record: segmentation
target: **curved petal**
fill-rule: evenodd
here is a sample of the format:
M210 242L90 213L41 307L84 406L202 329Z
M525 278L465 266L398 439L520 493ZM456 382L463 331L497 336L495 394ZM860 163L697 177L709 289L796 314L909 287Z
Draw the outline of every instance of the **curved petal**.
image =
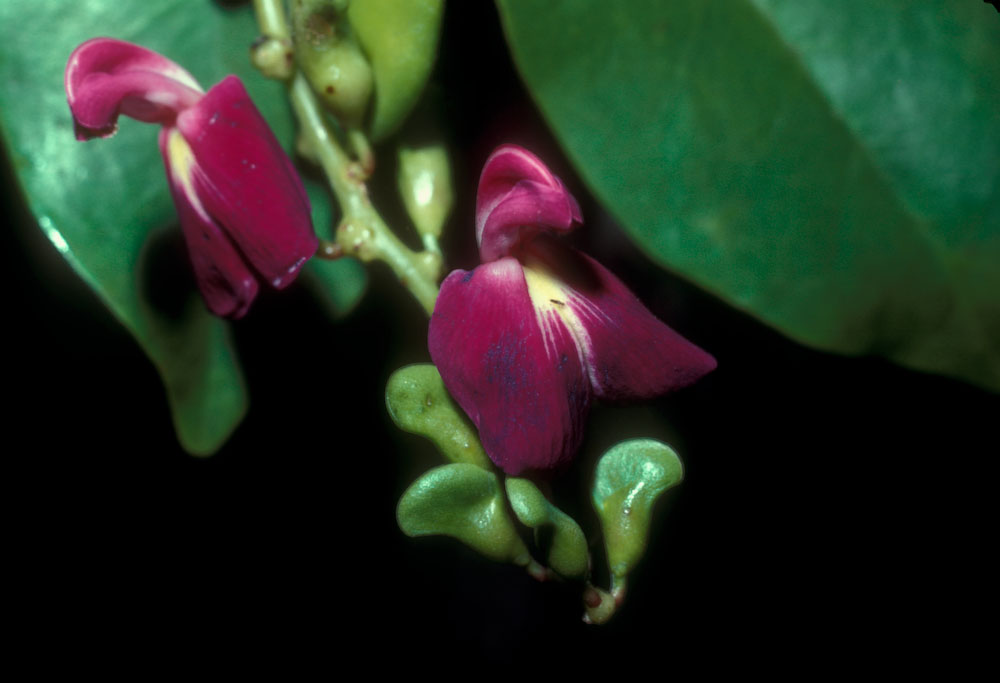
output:
M229 76L215 86L193 107L183 112L177 119L177 126L190 146L197 162L193 169L196 191L206 210L224 229L252 266L274 287L281 288L292 282L303 265L316 252L318 241L312 227L309 202L303 186L290 161L237 77Z
M176 63L141 46L109 38L96 38L79 45L69 57L64 77L64 83L70 108L76 125L76 135L79 140L113 135L117 128L117 119L120 113L145 122L170 124L180 111L195 104L204 93L193 77Z
M483 445L491 460L507 473L516 476L526 472L551 473L569 463L578 448L590 402L589 384L569 331L554 317L536 315L521 266L514 258L504 258L469 271L454 271L443 283L429 327L428 342L430 353L450 394L478 427Z
M553 239L541 239L533 243L525 271L542 273L557 285L559 292L531 293L537 305L544 305L545 299L562 301L564 305L556 307L580 347L590 384L596 396L610 400L652 398L689 385L717 367L712 356L687 340L654 316L617 277L589 256L559 244Z
M480 178L477 199L476 219L477 237L483 262L495 260L511 254L518 245L526 243L541 231L566 232L582 220L579 205L557 177L533 154L515 145L504 145L497 149L487 160Z
M237 319L245 315L259 288L255 278L235 248L201 204L195 191L191 174L194 159L189 147L176 129L164 128L160 133L159 142L167 172L171 192L178 214L197 283L208 308L215 315Z

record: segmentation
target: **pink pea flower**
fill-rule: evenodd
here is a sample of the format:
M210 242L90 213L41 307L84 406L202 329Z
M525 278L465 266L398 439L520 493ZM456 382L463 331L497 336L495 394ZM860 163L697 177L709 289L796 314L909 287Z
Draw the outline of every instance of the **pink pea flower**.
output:
M197 283L209 310L220 317L240 318L246 313L258 290L258 276L277 288L288 286L319 245L311 224L309 201L296 171L236 75L226 77L206 93L186 70L159 54L128 42L98 37L79 45L69 58L65 74L65 87L79 140L114 135L120 113L144 122L160 124L159 145Z
M717 366L713 357L689 342L653 316L617 277L591 258L561 243L556 237L573 229L582 219L577 201L539 159L520 147L505 144L488 158L479 181L476 226L482 264L471 271L455 270L444 280L429 327L428 348L449 392L477 426L484 448L494 463L510 475L554 473L567 465L578 449L592 398L615 400L650 398L691 384Z

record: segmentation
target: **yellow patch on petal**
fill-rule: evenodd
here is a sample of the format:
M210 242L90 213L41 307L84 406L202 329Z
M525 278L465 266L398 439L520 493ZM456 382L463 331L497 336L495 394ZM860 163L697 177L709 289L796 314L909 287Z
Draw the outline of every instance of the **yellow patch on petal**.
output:
M168 134L167 151L170 159L171 179L175 184L180 186L192 206L201 216L206 221L211 221L211 217L202 205L194 187L193 172L195 163L194 153L178 129L171 129Z
M537 321L542 332L547 354L554 362L559 362L559 354L555 340L556 331L555 326L561 322L570 335L576 347L582 367L589 368L590 364L586 362L592 350L590 337L577 311L590 309L590 305L572 289L546 269L534 264L523 268L527 289L535 311Z

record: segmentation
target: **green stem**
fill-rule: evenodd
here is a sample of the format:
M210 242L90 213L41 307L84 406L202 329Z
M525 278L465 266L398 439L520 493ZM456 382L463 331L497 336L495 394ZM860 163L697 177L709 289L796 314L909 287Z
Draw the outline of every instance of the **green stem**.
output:
M433 310L438 291L438 285L425 274L419 255L404 245L389 228L370 202L364 181L365 173L361 166L347 155L325 123L322 111L306 79L299 72L293 79L290 91L292 105L308 142L315 151L319 162L326 174L343 213L343 217L336 238L346 254L353 255L365 261L381 259L390 266L404 286L408 288L429 315Z
M290 33L281 0L253 0L255 14L261 34L268 37L281 40L290 39Z
M401 282L414 296L428 315L432 314L439 289L426 257L411 250L397 238L370 202L364 180L367 176L364 166L351 159L327 125L323 112L309 84L300 72L296 73L289 86L289 96L304 137L326 175L343 214L336 238L345 255L355 256L364 261L379 259L387 263ZM253 0L260 31L270 37L283 40L290 37L288 25L280 0Z

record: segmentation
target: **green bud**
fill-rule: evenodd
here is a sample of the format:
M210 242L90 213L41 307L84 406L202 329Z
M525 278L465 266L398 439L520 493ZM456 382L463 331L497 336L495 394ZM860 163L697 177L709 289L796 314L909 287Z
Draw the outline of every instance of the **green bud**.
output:
M453 462L472 464L492 472L492 466L481 445L476 430L449 395L435 366L428 363L411 365L397 370L389 379L386 390L386 402L389 413L396 425L405 431L422 435L431 439L447 459Z
M262 36L251 45L251 62L265 77L277 80L288 80L294 73L294 61L291 43L287 40L280 40L272 37Z
M596 470L592 499L602 525L609 564L614 584L623 584L626 576L637 564L646 548L652 507L659 495L680 482L683 477L682 463L676 453L667 445L651 439L637 439L620 443L608 451L599 461Z
M291 5L295 55L302 71L324 106L346 126L356 128L361 125L371 100L374 84L372 69L355 37L345 11L345 3L332 0L293 0Z
M439 238L454 201L448 155L443 145L434 145L420 148L400 147L397 182L405 207L419 234L424 237Z
M398 127L414 107L429 77L435 59L443 11L443 0L352 0L347 13L358 40L371 62L375 86L375 101L369 136L374 142L383 139Z
M444 535L454 537L491 559L526 566L531 564L530 555L509 517L496 475L477 466L463 463L454 463L435 468L425 473L404 492L397 507L397 520L400 528L407 536Z
M585 537L582 530L574 520L550 503L534 483L526 479L509 477L505 481L508 498L518 520L527 527L534 529L536 543L543 545L543 536L550 532L547 551L547 565L559 575L569 578L583 578L589 572L589 554Z

